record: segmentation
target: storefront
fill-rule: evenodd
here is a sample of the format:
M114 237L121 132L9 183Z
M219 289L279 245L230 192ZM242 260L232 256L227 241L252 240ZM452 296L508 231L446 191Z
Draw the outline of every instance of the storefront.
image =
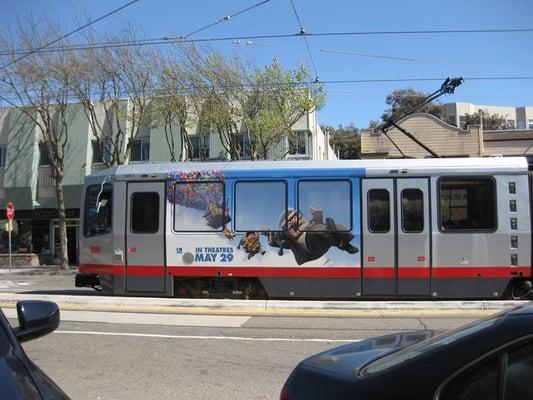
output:
M50 264L58 262L57 257L60 251L59 224L57 209L36 209L32 210L16 210L14 224L12 239L12 251L15 253L34 253L39 255L39 260L41 264ZM79 209L66 209L67 227L67 249L69 264L78 264ZM6 230L3 228L0 242L0 253L4 253L8 251L8 236ZM0 210L0 226L4 228L6 221L5 210Z

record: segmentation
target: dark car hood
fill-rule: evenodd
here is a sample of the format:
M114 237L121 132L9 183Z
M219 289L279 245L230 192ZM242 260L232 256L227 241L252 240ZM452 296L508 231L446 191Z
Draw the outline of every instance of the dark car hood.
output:
M352 343L323 352L308 358L301 362L301 365L324 370L330 373L344 375L350 377L355 377L360 369L372 362L386 355L434 336L438 332L427 330L420 330L400 333L368 339Z

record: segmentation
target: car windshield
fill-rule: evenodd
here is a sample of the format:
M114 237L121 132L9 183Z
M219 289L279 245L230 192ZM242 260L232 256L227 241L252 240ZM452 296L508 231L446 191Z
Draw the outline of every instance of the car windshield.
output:
M487 318L476 321L472 323L423 341L403 349L379 359L371 363L361 370L360 375L366 375L381 372L406 361L436 349L444 347L463 338L492 326L502 319L507 312L502 312Z

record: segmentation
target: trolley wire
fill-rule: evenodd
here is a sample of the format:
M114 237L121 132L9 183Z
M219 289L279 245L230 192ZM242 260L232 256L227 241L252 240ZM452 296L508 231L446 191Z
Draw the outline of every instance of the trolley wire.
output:
M225 16L211 23L199 28L194 31L179 37L185 39L207 29L221 23L229 21L233 18L239 15L249 11L269 2L271 0L265 0L258 3L241 10L233 14Z
M416 61L415 59L383 55L372 54L347 51L323 48L315 48L311 47L310 49L313 51L335 54L348 55L363 57L377 58L382 59L388 59L402 61L408 61L412 62ZM304 48L296 46L285 45L268 43L264 43L248 40L237 40L232 42L235 44L241 45L255 45L259 46L272 47L292 49L304 49Z
M315 74L315 81L319 82L318 81L318 74L314 60L312 55L306 35L306 32L304 27L299 16L295 5L293 0L290 0L294 14L296 18L299 25L300 31L300 35L303 37L307 51L313 70Z
M89 22L47 43L35 49L30 50L19 57L1 66L0 65L0 70L4 69L33 54L37 53L58 42L86 28L91 25L104 19L114 14L139 1L140 0L133 0Z
M334 32L302 33L251 35L241 35L217 37L195 38L187 38L183 39L182 36L170 37L164 37L126 41L104 42L92 44L77 44L69 46L54 47L42 46L41 48L0 52L0 55L10 55L28 52L34 53L43 52L52 52L69 51L118 47L126 47L150 45L166 45L178 43L200 43L245 40L272 39L284 39L295 38L303 36L308 37L326 37L349 36L403 35L429 35L452 34L485 34L508 33L529 33L533 32L533 28L521 28L517 29L485 29L463 30L423 30L401 31L365 31L343 32Z

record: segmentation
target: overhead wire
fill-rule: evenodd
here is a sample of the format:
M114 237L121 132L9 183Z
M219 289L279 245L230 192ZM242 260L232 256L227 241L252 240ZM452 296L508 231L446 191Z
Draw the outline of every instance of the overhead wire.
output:
M194 31L183 36L181 37L185 39L209 28L223 22L226 22L239 15L256 8L270 1L271 0L265 0L258 3L241 10L230 15L225 16L213 22L202 27L197 29Z
M407 58L391 56L363 53L354 52L339 50L323 48L315 48L311 47L310 50L316 51L335 54L350 55L355 56L375 58L384 59L388 59L402 61L410 61L412 62L417 60L411 58ZM253 45L269 47L273 47L293 49L305 49L297 46L282 45L278 44L264 43L253 41L247 40L245 41L241 40L237 40L232 42L235 44L241 45Z
M319 77L316 67L308 42L305 29L299 16L295 5L293 0L290 0L294 14L296 18L299 25L300 31L300 35L303 37L312 67L315 74L315 81L319 80L318 75Z
M19 57L1 66L0 65L0 70L4 69L12 65L33 54L43 50L52 45L94 24L114 14L139 1L140 0L131 0L131 1L91 21L45 44L41 46L36 49L31 50Z
M183 39L179 36L173 37L165 37L118 42L104 42L93 44L78 44L70 46L65 46L49 48L42 48L12 51L8 52L0 52L0 55L12 55L16 52L34 52L71 51L89 49L151 45L167 45L177 43L199 43L242 40L273 39L281 39L296 38L301 36L310 37L349 36L365 35L369 36L376 35L428 35L451 34L479 34L484 33L488 34L499 33L529 33L533 32L533 28L522 28L518 29L488 29L466 30L425 30L403 31L369 31L343 32L301 33L254 35L244 35L204 38L189 38Z

